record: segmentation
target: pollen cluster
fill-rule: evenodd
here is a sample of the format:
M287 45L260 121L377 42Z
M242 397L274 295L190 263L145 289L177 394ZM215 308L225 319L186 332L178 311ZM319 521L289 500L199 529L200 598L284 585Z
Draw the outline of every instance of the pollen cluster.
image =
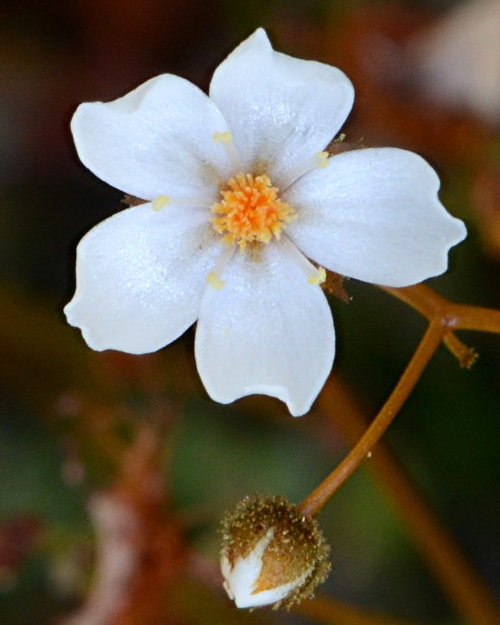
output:
M280 199L278 195L278 189L272 185L268 176L239 173L228 181L227 186L221 190L222 200L212 205L211 210L216 215L212 220L213 227L219 234L223 235L223 241L230 245L238 244L242 251L248 243L255 242L268 243L273 237L279 240L283 226L296 218L296 213L288 204Z

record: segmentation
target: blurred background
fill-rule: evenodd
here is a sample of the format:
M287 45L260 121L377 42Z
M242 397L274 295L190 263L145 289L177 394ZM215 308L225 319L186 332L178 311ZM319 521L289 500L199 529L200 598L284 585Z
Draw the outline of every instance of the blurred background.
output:
M455 1L363 0L245 0L106 0L2 0L0 16L0 622L14 625L65 623L84 625L271 622L309 623L313 620L291 613L239 613L221 593L213 564L218 558L217 526L224 512L250 492L281 494L298 503L346 454L349 444L321 403L304 419L292 419L277 400L255 396L225 407L209 401L198 379L192 352L192 330L173 345L151 356L133 357L111 352L95 354L85 346L78 331L65 325L61 309L73 294L75 245L88 229L123 206L120 193L97 180L78 162L69 131L69 119L80 101L113 100L159 72L179 74L206 90L214 68L235 45L259 26L266 27L276 49L338 66L352 78L357 94L354 110L343 130L347 142L401 147L419 152L433 164L442 177L442 199L451 213L467 221L469 238L451 252L450 271L428 284L444 296L463 303L499 308L500 212L500 6L498 0ZM471 371L462 369L448 352L440 348L385 439L485 582L494 590L499 581L498 434L500 359L498 336L470 332L460 336L481 354ZM352 606L426 623L461 622L427 567L380 480L363 468L339 492L319 517L332 546L333 572L322 592ZM370 285L348 281L350 304L331 297L339 345L334 375L368 420L376 413L417 344L425 325L415 312ZM142 519L142 578L135 581L136 607L105 611L106 594L97 596L95 587L106 588L105 558L120 548L123 501Z

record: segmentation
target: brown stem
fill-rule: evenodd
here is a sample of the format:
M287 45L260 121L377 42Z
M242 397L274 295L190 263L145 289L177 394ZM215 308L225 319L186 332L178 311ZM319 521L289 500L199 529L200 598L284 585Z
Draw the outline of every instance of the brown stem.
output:
M470 369L478 358L478 353L472 348L466 345L461 341L457 337L453 332L448 332L443 338L443 343L447 348L457 359L461 367L468 369Z
M449 314L453 321L455 329L471 330L494 333L500 333L500 310L495 310L486 308L456 304L450 304L449 309Z
M415 309L429 320L440 317L444 323L454 330L459 329L472 330L495 333L500 333L500 311L498 310L468 305L456 304L444 298L425 285L419 284L414 286L401 288L381 287L381 289L399 299Z
M348 432L348 438L354 441L362 434L356 445L340 465L299 506L304 514L315 515L364 460L390 424L417 382L430 359L441 341L458 359L462 366L469 367L475 361L476 353L463 344L453 333L456 328L500 333L500 311L477 307L453 304L424 285L399 289L383 288L388 292L413 307L430 321L427 331L395 388L379 413L363 435L364 423L359 418L352 423L353 410L338 410L339 393L335 392L335 403L329 397L333 383L329 381L319 399L320 403L327 403L327 413L335 414ZM398 464L380 444L370 465L377 472L383 484L390 493L397 508L409 527L426 560L452 602L461 614L471 622L480 625L493 625L499 621L497 607L487 588L469 565L457 546L437 520L423 498L401 471Z
M357 469L384 433L411 392L429 361L439 345L443 336L447 330L438 319L430 323L421 341L396 386L380 411L362 437L348 455L322 483L299 505L299 509L305 514L311 516L316 515L333 495Z

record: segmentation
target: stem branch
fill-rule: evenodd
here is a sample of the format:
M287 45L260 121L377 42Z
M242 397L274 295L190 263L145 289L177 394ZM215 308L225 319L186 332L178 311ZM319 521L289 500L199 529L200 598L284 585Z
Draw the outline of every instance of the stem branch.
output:
M482 307L458 304L451 302L422 283L414 286L401 288L379 287L384 291L409 305L430 320L440 317L443 323L454 330L461 329L496 333L500 333L500 310L491 309Z

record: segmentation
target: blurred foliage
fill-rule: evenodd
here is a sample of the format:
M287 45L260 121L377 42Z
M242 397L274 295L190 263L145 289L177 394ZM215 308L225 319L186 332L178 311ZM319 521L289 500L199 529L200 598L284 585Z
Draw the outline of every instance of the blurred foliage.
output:
M152 405L175 416L159 420L166 443L162 464L167 496L162 506L175 508L190 546L209 560L218 558L217 525L224 511L250 492L279 493L299 502L342 457L347 449L339 434L324 436L326 416L317 410L301 420L293 420L276 400L252 397L226 407L208 401L194 370L191 333L151 358L91 353L74 330L65 325L60 308L72 293L75 243L89 227L120 208L120 194L94 178L77 161L69 135L68 120L79 101L114 98L157 72L175 72L206 88L212 70L236 42L259 25L267 27L280 51L337 64L353 79L359 97L345 130L350 141L410 148L429 158L442 173L444 204L469 224L469 239L452 252L450 273L431 282L437 291L457 301L491 307L500 305L498 284L500 191L498 184L500 141L497 128L461 112L445 110L426 100L412 81L404 44L434 20L451 2L295 0L291 2L182 0L39 2L5 1L0 11L0 274L2 289L0 320L2 400L0 404L0 621L14 625L54 623L77 607L88 589L95 552L87 502L93 493L112 488L119 478L121 460L141 421L154 422ZM498 478L498 415L500 364L498 337L468 333L466 338L481 354L472 371L462 370L445 350L438 352L386 439L491 587L498 581L498 507L494 495ZM387 502L362 468L330 503L320 520L333 545L334 569L324 591L354 604L426 622L458 622ZM373 287L350 282L346 286L353 299L348 305L332 298L339 345L335 374L346 380L368 415L373 415L391 389L419 339L425 324L414 312ZM299 622L296 615L238 613L217 590L190 580L177 594L178 623L218 622Z

